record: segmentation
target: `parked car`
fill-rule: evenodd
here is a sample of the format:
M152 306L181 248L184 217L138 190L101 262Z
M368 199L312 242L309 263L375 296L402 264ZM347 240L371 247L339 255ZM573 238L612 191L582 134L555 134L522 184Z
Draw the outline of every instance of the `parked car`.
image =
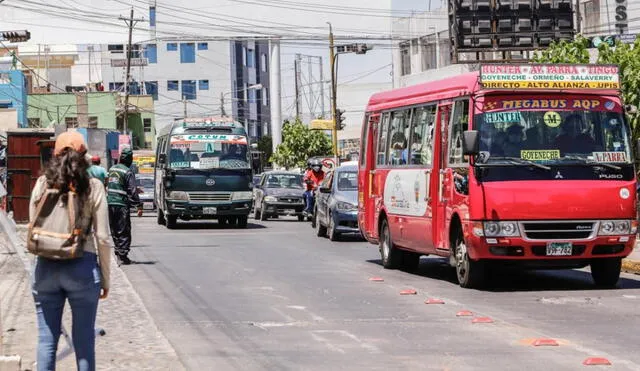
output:
M155 210L156 206L154 200L154 179L153 175L147 175L137 174L136 178L140 201L143 203L143 210Z
M316 197L313 217L312 222L312 227L317 228L317 235L320 237L328 236L333 241L338 240L341 234L350 233L360 234L357 220L358 194L358 183L357 179L358 171L357 166L353 165L347 165L338 167L327 175L316 193Z
M255 186L254 219L266 220L270 217L276 217L279 215L288 215L297 216L299 221L304 221L303 213L304 205L303 195L304 191L302 174L293 172L271 171L263 173L259 183Z

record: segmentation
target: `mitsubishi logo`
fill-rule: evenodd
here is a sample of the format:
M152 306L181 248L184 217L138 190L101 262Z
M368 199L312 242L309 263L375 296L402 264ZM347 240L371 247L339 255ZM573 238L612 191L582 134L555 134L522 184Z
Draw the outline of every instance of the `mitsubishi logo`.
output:
M555 179L562 179L564 178L562 174L560 172L559 170L555 176Z

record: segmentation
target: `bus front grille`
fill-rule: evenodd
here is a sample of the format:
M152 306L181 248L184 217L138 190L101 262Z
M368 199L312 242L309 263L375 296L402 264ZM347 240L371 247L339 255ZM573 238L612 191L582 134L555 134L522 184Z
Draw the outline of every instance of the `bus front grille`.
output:
M592 238L596 231L596 223L591 221L547 221L543 222L521 222L521 228L525 237L530 240L582 240Z
M188 192L190 201L195 202L201 202L222 201L231 201L231 193L227 192Z

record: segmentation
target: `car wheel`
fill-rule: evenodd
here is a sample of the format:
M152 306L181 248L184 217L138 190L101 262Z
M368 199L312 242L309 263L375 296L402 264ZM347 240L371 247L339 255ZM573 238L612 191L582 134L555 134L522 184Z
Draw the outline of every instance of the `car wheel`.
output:
M327 227L323 225L321 220L318 216L317 207L315 207L313 217L315 218L317 227L317 236L320 237L326 237L327 233Z
M598 286L611 288L616 286L619 280L621 269L621 258L603 258L601 259L596 259L591 261L591 271L592 277L596 285Z
M165 219L163 211L160 209L158 209L157 214L157 224L160 225L165 225L166 222Z
M388 223L386 219L383 219L380 231L379 242L380 246L379 247L381 256L382 264L385 269L397 269L402 262L402 251L396 248L393 243L391 237Z
M460 286L464 288L477 288L481 286L485 278L485 267L483 262L479 261L473 261L468 254L468 250L461 231L460 231L456 237L455 244L455 252L456 272L459 283Z
M317 214L315 211L314 214L310 217L311 219L311 226L312 228L316 228L317 226Z
M260 220L262 221L266 221L268 217L266 211L266 206L263 202L261 206L261 211Z
M175 229L177 226L177 215L165 215L166 224L165 224L168 229Z
M328 238L332 241L337 241L339 238L339 234L336 230L335 222L331 214L329 214L329 223L327 231Z
M240 216L238 217L237 218L237 227L243 229L247 228L248 224L248 216Z

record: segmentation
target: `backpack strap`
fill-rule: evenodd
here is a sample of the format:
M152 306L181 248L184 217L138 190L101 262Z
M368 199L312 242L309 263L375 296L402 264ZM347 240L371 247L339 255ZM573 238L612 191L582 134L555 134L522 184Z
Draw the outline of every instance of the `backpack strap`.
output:
M73 226L72 235L76 238L82 234L82 228L78 225L81 223L77 218L77 214L78 210L76 210L77 194L73 191L68 191L68 198L67 202L69 221L69 226Z
M45 189L44 193L42 194L37 202L37 204L35 214L33 220L30 222L28 227L31 228L35 227L37 223L38 224L42 210L51 195L57 193L56 191L52 191L48 189Z

